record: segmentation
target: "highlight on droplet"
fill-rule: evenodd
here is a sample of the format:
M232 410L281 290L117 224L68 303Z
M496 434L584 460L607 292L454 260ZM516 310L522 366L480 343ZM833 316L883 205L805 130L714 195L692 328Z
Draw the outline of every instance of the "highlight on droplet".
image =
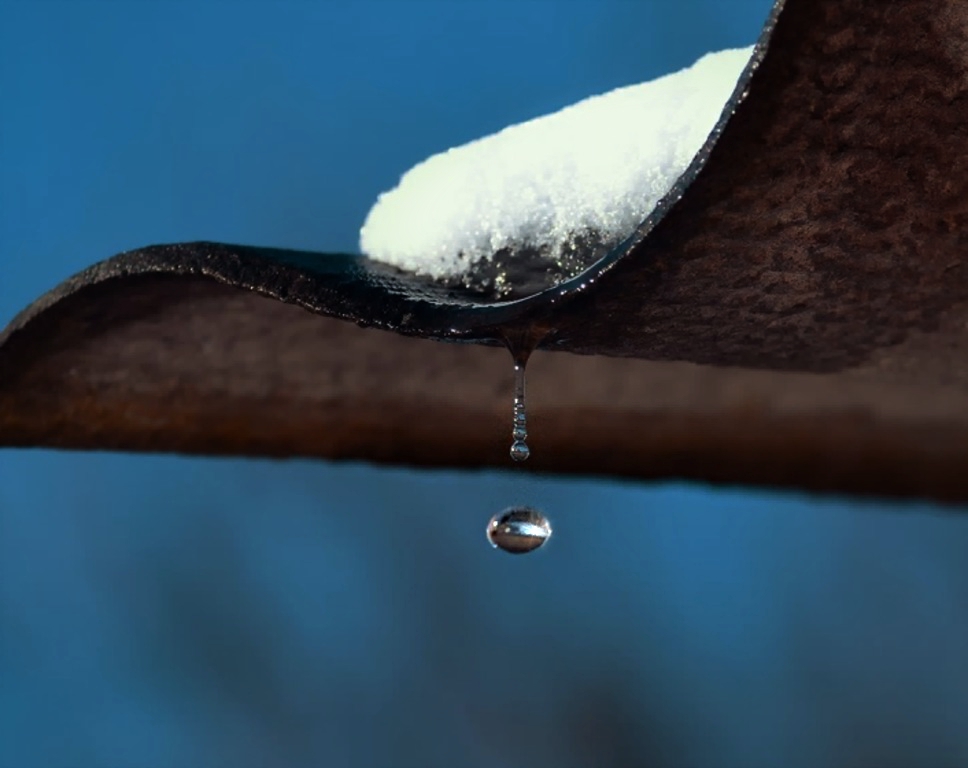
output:
M552 536L552 528L547 518L539 511L533 508L521 506L510 508L492 517L486 529L487 537L492 546L512 554L527 554L539 548Z

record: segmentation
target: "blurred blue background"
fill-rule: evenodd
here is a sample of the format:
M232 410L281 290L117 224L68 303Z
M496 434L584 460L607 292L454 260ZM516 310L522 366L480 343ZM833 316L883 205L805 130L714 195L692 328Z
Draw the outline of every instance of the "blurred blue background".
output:
M0 765L5 766L719 766L968 766L968 564L968 520L925 505L886 506L754 492L532 478L520 472L406 472L352 465L2 450L0 454ZM768 12L768 0L712 0L240 2L0 2L0 323L72 272L122 250L158 242L201 239L335 251L356 250L358 228L371 202L412 164L432 153L597 93L677 69L709 50L752 43ZM519 559L489 549L482 534L489 515L516 502L547 510L557 530L549 546Z

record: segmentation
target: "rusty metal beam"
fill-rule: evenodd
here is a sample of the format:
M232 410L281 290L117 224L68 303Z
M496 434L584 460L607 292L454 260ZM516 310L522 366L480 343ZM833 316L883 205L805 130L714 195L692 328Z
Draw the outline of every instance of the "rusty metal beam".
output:
M418 466L507 467L511 375L508 352L486 346L537 327L547 331L542 348L583 354L537 354L530 365L533 451L530 469L644 479L668 477L958 502L968 500L968 7L954 0L788 0L769 23L752 69L712 144L682 181L682 186L622 250L570 285L516 302L485 305L352 256L309 254L210 244L187 244L134 251L95 266L66 282L25 310L0 336L0 445L358 459ZM349 320L422 338L358 328ZM429 338L484 344L439 344Z

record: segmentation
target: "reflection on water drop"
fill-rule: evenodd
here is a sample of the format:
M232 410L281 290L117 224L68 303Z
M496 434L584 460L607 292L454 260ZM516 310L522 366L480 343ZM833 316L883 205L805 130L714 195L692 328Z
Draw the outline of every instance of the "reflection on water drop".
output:
M527 435L525 392L525 362L516 361L514 367L515 377L513 407L512 435L513 441L510 451L510 456L515 461L524 461L530 456L530 450L526 442Z
M546 517L536 509L525 507L513 507L492 517L487 527L487 537L493 546L513 554L521 554L528 553L542 546L552 534L552 528Z
M510 449L510 456L515 461L524 461L530 456L530 450L527 444L522 440L514 440Z

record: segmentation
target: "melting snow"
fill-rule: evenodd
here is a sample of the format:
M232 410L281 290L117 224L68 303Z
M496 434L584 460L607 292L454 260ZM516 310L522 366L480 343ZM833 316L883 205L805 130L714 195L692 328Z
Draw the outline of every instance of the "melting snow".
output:
M600 243L615 245L631 233L675 183L709 136L751 55L752 47L707 54L687 69L641 84L620 88L430 157L404 174L396 188L380 195L361 228L360 249L372 258L418 274L447 279L494 258L498 252L513 253L528 249L554 259L589 235Z

